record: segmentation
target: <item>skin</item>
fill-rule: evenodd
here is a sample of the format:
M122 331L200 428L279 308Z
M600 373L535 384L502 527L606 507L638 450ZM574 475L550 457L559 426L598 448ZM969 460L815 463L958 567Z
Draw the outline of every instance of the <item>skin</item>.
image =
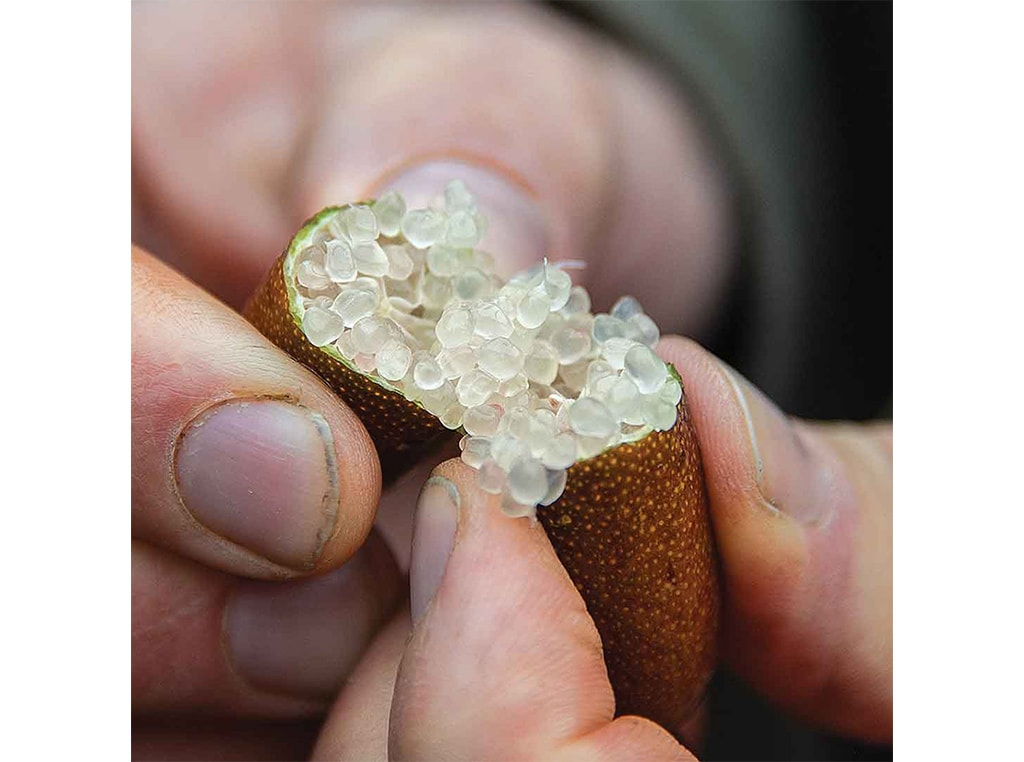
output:
M638 60L530 6L351 8L329 6L145 4L133 7L133 299L133 753L140 758L297 757L337 758L532 757L563 759L693 758L666 730L640 718L615 718L596 631L540 527L503 518L457 460L436 467L462 495L458 531L439 586L414 625L405 601L416 494L440 457L424 463L382 495L376 456L357 418L314 377L257 334L236 312L302 219L326 204L363 198L424 157L457 157L505 176L543 209L549 255L588 262L579 278L605 310L627 282L665 331L697 335L712 317L730 271L729 190L681 95ZM892 424L824 424L793 421L690 339L667 337L658 348L682 374L701 444L724 583L723 658L727 666L793 716L871 742L892 740ZM296 401L328 421L339 470L338 525L313 568L291 569L251 553L184 518L173 486L174 440L197 412L239 393ZM298 595L307 575L367 564L336 603L339 622L373 622L357 629L341 623L333 638L350 653L330 695L266 690L242 676L222 630L233 594L255 583ZM516 686L516 723L501 722L510 686ZM530 114L514 132L505 128L508 114ZM657 275L668 265L679 275L670 283Z

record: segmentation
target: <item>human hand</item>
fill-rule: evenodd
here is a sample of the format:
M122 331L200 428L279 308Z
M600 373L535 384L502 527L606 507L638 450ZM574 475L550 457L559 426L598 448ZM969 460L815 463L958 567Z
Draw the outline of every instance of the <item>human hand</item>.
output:
M302 218L326 203L362 197L389 183L412 195L456 175L466 178L494 220L491 244L508 271L545 253L589 262L583 280L598 300L610 301L628 282L663 326L695 332L712 313L728 268L723 184L676 94L647 70L608 46L552 22L534 10L343 9L319 7L302 14L283 6L213 9L146 7L136 9L134 135L138 229L174 265L237 308ZM375 637L398 603L401 566L373 536L361 550L380 491L376 463L359 423L308 373L288 361L229 310L143 254L134 264L133 353L133 704L140 718L135 742L158 755L176 738L165 716L213 716L189 753L294 754L316 730L316 718L372 641L321 738L321 752L363 739L378 752L390 703L352 699L354 687L370 685L383 698L409 626L401 612ZM223 399L287 399L317 414L295 429L288 447L271 452L253 431L201 413ZM183 464L210 472L188 503L202 504L204 493L247 514L245 522L182 512L174 490L181 492L179 433L207 426L242 451L214 452L235 465L233 482L204 447ZM239 577L300 576L311 571L303 544L329 523L323 513L302 510L299 497L317 503L315 490L288 487L288 476L301 486L324 481L339 518L314 570L342 569L309 582L257 583ZM408 531L407 502L394 493L381 504L393 539ZM339 488L334 499L327 467L316 470L334 444ZM414 172L403 171L431 155L462 159ZM319 445L320 459L299 457L300 448ZM188 68L177 46L185 38L190 42ZM660 277L670 258L678 283ZM252 426L285 427L254 414ZM445 50L425 68L423 50ZM264 400L245 410L281 406ZM188 427L195 414L205 426Z
M713 524L722 564L724 595L722 652L726 664L778 706L820 727L864 740L891 742L892 724L892 470L891 425L823 424L790 420L744 379L690 340L667 336L658 349L681 373L703 454ZM493 496L478 491L471 471L457 460L441 465L423 492L418 508L411 572L413 633L408 645L395 643L390 659L402 659L391 705L387 746L383 726L366 746L346 713L391 682L373 679L374 666L369 664L336 705L316 749L319 758L362 758L385 749L398 758L691 759L664 729L637 717L613 719L613 699L601 658L600 641L581 600L539 526L502 517Z

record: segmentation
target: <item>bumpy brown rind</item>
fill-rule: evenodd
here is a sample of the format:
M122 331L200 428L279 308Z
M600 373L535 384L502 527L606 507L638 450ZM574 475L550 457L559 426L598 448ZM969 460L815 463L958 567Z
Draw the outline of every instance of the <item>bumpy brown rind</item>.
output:
M616 699L616 715L639 714L676 733L698 706L715 666L719 605L719 583L700 452L685 396L679 403L677 423L669 432L654 432L635 444L623 444L594 458L578 463L569 470L566 488L561 498L549 507L538 509L538 516L566 570L580 592L600 634L609 675Z
M569 468L565 493L553 504L537 512L559 557L582 596L602 638L605 659L616 700L616 715L641 714L676 734L699 704L715 665L720 592L699 447L684 394L675 427L665 432L653 432L634 444L626 444ZM385 388L308 342L290 306L284 270L288 250L278 259L243 311L251 323L281 349L317 374L355 411L378 448L385 484L415 464L419 454L442 436L453 435L432 415L397 392ZM323 212L309 221L303 231L322 217Z
M389 483L414 464L416 453L432 445L439 437L452 434L437 418L399 393L384 388L366 376L352 369L309 342L290 309L283 267L287 250L276 262L243 311L244 316L263 334L292 357L319 375L325 382L358 416L375 444L380 460L384 483Z

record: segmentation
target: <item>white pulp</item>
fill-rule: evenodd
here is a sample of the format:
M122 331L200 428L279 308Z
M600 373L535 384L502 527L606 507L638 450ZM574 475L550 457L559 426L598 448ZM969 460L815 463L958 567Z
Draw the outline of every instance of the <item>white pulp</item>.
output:
M303 331L312 344L335 350L350 365L419 403L450 429L463 429L462 460L478 471L481 489L502 496L502 508L512 516L534 515L538 505L550 505L564 492L567 470L577 461L674 425L682 387L652 350L659 337L658 328L633 297L622 297L608 314L591 315L591 298L581 286L573 286L569 270L579 268L579 262L543 262L505 282L494 273L493 256L477 248L488 227L465 183L455 180L445 188L443 205L410 211L401 195L390 191L371 204L350 206L326 218L310 233L288 271L298 293Z

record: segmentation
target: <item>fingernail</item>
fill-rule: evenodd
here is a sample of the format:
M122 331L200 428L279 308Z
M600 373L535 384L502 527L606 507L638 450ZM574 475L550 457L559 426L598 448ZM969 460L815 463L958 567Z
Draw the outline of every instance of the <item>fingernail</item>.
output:
M317 578L285 582L240 581L226 607L224 619L224 635L231 662L241 677L251 686L274 692L306 697L327 697L335 693L356 664L391 608L397 591L397 569L381 569L364 547L340 569Z
M547 253L547 235L545 215L535 200L524 187L498 171L464 161L442 160L417 165L403 170L397 175L386 179L381 190L396 190L402 194L410 208L425 207L442 194L447 183L454 179L462 179L475 198L477 207L488 220L488 229L479 247L494 256L496 268L501 274L509 275L538 261Z
M197 521L211 531L270 560L295 569L312 568L335 524L339 498L339 484L332 432L323 417L307 408L279 401L263 400L231 400L204 411L184 429L176 450L175 473L178 491L185 507Z
M433 476L426 483L419 496L414 527L410 568L410 582L411 612L414 622L419 620L439 588L453 547L457 527L460 496L453 482L443 477Z
M830 495L834 474L814 442L759 390L736 371L724 363L720 363L724 373L733 389L745 419L758 489L766 504L773 510L782 512L805 524L816 524L824 521L830 513L833 502Z

